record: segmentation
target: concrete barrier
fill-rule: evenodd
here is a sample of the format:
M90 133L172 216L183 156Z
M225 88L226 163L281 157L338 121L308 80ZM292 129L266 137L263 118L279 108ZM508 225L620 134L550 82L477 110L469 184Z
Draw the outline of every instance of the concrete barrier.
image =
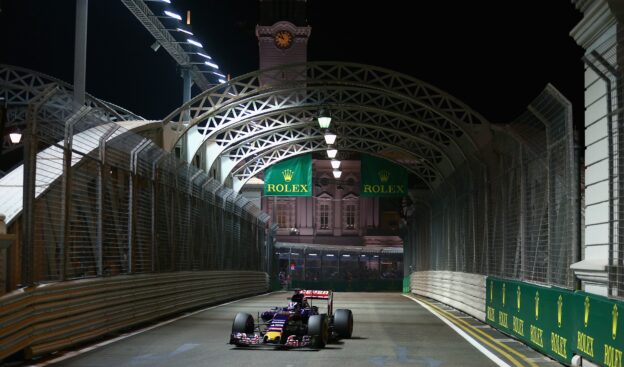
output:
M447 271L423 271L411 273L411 292L420 295L434 299L449 305L470 315L480 320L485 322L486 318L485 309L486 287L486 275L468 273Z
M130 275L52 283L12 292L0 297L0 360L23 350L26 358L63 349L76 344L101 337L107 334L178 313L182 311L261 293L268 290L268 275L262 272L242 271L201 271L158 274Z

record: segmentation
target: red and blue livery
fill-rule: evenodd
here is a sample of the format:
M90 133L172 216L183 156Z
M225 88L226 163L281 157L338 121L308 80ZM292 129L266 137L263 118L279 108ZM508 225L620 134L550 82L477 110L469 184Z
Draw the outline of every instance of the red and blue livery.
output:
M345 309L340 309L333 313L333 291L317 290L302 290L296 289L287 307L275 307L260 314L256 323L250 314L239 312L235 317L229 343L240 347L257 346L263 345L290 348L304 347L319 348L324 348L330 339L351 338L353 329L353 316L351 310ZM327 300L327 313L320 313L318 307L311 303L316 299Z

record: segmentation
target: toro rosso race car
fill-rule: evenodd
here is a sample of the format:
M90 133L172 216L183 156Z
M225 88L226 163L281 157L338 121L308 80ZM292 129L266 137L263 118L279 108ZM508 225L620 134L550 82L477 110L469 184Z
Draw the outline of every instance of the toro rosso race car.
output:
M287 307L275 307L260 314L257 324L250 314L239 312L234 319L229 343L240 347L264 345L289 348L302 347L323 348L330 339L345 338L351 338L353 327L353 318L351 310L345 309L339 309L333 314L333 291L311 290L295 290L295 294L291 298ZM327 301L327 313L319 313L319 308L311 303L318 299Z

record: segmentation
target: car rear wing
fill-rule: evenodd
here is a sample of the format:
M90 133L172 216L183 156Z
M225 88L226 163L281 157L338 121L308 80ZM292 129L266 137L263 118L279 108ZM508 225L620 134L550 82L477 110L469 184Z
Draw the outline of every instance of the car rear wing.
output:
M328 315L332 316L333 312L333 292L330 290L302 290L303 295L308 299L320 299L328 301Z

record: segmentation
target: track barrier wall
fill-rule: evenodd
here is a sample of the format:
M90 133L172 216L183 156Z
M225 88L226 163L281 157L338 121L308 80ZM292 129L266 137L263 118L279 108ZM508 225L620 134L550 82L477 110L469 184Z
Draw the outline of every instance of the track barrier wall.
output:
M486 305L487 322L492 326L522 341L528 345L566 364L570 364L573 356L577 354L595 363L611 367L621 366L624 348L624 302L579 291L574 292L563 288L544 286L492 277L488 277L486 289L487 296Z

